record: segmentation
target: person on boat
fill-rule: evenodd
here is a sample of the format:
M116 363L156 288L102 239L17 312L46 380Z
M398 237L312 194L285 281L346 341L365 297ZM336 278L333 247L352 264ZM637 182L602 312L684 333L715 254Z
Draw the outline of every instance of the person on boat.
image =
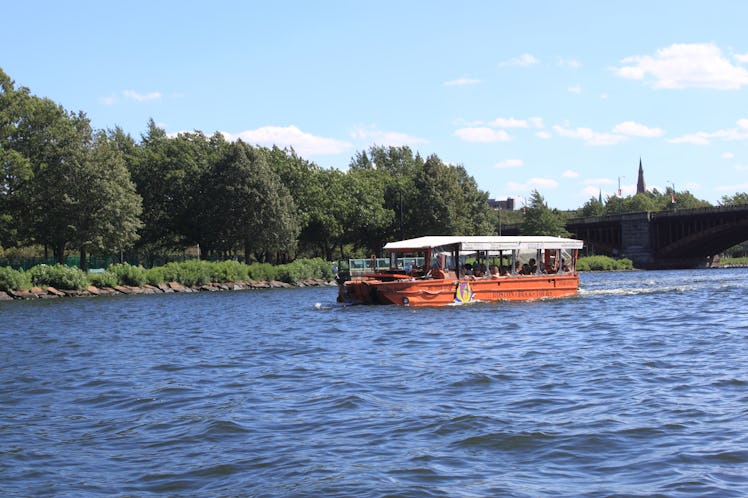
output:
M443 279L447 278L447 274L443 271L439 262L438 261L433 264L429 273L433 279Z
M520 272L524 275L531 275L536 273L537 269L536 260L533 258L531 258L528 263L527 263L522 266L522 271Z
M490 265L489 268L490 274L490 278L494 279L498 279L501 275L499 267L496 265Z
M473 276L477 278L481 278L484 277L485 273L485 267L486 266L481 263L476 263L473 269Z

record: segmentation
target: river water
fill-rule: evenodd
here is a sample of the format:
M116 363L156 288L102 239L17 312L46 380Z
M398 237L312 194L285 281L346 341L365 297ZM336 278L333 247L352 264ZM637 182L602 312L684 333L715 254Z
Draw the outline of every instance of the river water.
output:
M481 303L448 308L346 307L335 305L335 288L84 298L0 303L0 496L405 496L720 496L748 496L748 342L747 269L717 270L583 274L579 297L527 303Z

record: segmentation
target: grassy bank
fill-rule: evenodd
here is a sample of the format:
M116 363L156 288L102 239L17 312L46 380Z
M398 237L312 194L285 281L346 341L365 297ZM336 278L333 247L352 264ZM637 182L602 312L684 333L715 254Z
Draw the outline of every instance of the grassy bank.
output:
M748 267L748 257L740 257L736 258L720 258L718 265L720 267Z
M0 291L14 291L27 290L33 287L50 287L69 290L82 290L89 286L100 287L162 285L173 281L188 287L217 283L253 281L277 281L293 284L306 280L317 279L333 279L332 265L319 258L312 259L300 259L288 264L274 266L264 263L255 263L248 265L234 261L211 262L195 260L177 263L169 263L163 266L147 269L125 263L111 265L102 273L86 273L78 268L61 265L40 265L31 268L27 271L14 269L9 267L0 268Z
M605 256L589 256L585 257L581 257L577 262L577 271L602 271L625 270L633 270L633 265L631 260L627 258L615 259Z

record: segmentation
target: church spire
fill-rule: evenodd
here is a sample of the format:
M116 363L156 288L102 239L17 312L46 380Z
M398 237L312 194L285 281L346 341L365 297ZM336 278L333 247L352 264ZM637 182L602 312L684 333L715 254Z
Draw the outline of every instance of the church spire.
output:
M637 189L637 193L643 193L647 190L646 189L642 164L641 158L640 158L638 174Z

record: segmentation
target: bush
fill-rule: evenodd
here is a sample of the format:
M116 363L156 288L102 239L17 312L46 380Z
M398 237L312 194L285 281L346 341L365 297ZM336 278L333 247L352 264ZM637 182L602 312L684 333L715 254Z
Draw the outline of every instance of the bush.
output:
M332 265L319 258L311 259L300 259L284 265L280 265L276 267L277 279L292 284L305 280L314 279L329 279L333 278Z
M179 264L178 267L179 273L178 280L182 285L189 286L198 286L210 283L212 275L211 263L206 261L190 260Z
M88 278L90 285L101 288L104 287L113 287L119 285L119 281L118 276L114 273L108 270L101 273L89 273Z
M0 268L0 290L4 291L21 290L25 290L31 288L31 282L30 275L22 270L16 270L10 267Z
M601 271L624 270L629 270L634 268L631 260L627 258L623 258L616 260L606 256L590 256L579 258L576 267L578 271Z
M118 282L123 285L134 286L141 286L145 285L147 281L146 276L146 270L141 266L134 266L127 263L123 263L110 265L107 270L117 276Z
M226 261L213 263L213 274L214 282L220 283L225 282L237 282L249 280L249 266L246 265L237 261L228 260Z
M85 289L88 284L88 279L86 275L80 268L74 267L69 267L59 264L52 266L43 264L34 267L29 270L32 285L39 286L49 286L62 289Z
M179 263L174 262L170 262L165 265L161 268L162 277L164 282L181 282L181 268Z
M271 265L267 263L254 263L248 266L248 275L251 280L266 281L277 280L277 272L275 268Z
M156 286L166 283L164 267L154 267L146 270L146 280L148 284Z

